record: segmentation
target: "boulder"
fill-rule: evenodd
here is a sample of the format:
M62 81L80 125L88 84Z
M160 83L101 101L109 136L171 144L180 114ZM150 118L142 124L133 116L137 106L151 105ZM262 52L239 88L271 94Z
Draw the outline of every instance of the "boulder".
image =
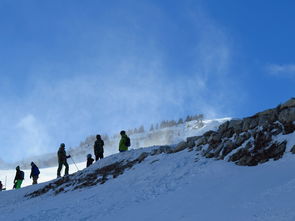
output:
M223 158L224 157L228 154L233 150L236 148L235 144L230 140L227 141L222 144L223 149L222 154Z
M233 120L229 121L228 128L233 128L234 132L236 133L240 133L242 130L242 125L243 121L239 119L235 119L237 120Z
M247 117L249 118L244 118L243 121L242 127L242 131L247 131L254 128L258 126L258 117Z
M177 145L173 151L173 153L175 153L183 150L187 148L188 146L187 142L183 141L178 144Z
M290 152L293 154L295 154L295 145L292 146L294 147L292 147Z
M280 106L281 109L290 108L291 107L295 107L295 98L292 98L290 99L286 102L281 105Z
M279 114L278 118L280 122L285 123L289 123L295 121L295 107L289 107L291 108L287 108L281 111Z

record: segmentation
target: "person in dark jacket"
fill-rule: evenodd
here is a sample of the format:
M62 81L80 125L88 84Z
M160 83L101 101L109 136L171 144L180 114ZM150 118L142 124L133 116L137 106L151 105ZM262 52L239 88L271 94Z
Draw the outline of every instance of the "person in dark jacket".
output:
M94 152L96 159L97 162L99 159L103 159L104 157L104 147L103 149L104 145L104 141L102 140L100 135L96 135L96 140L94 144Z
M63 142L60 146L60 147L57 154L58 156L58 165L57 176L58 178L61 177L61 172L63 164L65 167L65 175L68 175L69 173L69 166L67 162L67 159L71 157L69 154L67 157L65 149L65 145Z
M130 138L127 136L125 131L124 130L120 132L121 138L119 144L119 152L123 152L128 151L128 147L129 147L131 143L130 142Z
M39 169L34 162L31 162L31 171L30 178L34 179L33 180L33 185L39 183L37 182L39 177L40 172Z
M24 172L20 170L20 168L18 165L16 168L16 175L14 181L14 188L16 189L20 189L23 181L24 179Z
M0 191L4 190L3 189L3 185L1 181L0 182Z
M94 160L95 159L93 159L91 154L88 154L87 157L87 167L88 167L93 164Z

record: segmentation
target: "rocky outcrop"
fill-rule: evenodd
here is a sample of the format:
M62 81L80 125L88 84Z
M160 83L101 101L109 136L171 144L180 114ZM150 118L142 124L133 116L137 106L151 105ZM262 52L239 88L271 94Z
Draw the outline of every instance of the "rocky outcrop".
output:
M236 119L228 121L219 126L218 131L209 131L201 136L187 138L187 146L201 152L203 156L210 158L225 159L229 161L234 162L238 165L254 166L260 163L263 163L271 159L277 160L283 156L286 150L287 141L278 142L275 138L280 134L285 135L295 132L295 98L292 98L285 103L278 106L278 107L264 111L243 119ZM295 153L295 145L291 152ZM186 144L182 143L182 147Z

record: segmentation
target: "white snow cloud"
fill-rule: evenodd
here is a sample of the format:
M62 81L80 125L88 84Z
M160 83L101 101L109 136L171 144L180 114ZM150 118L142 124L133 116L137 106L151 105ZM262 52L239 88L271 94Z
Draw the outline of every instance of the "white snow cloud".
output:
M5 132L6 139L5 144L13 147L12 152L21 152L24 145L30 154L35 154L47 151L54 152L61 142L66 143L67 147L78 145L86 136L98 133L116 133L121 130L155 122L160 120L181 117L187 114L202 113L209 117L224 116L228 112L230 105L243 99L243 89L234 79L231 72L232 54L232 41L222 27L203 14L193 12L188 19L193 20L196 35L190 52L193 59L189 68L185 67L183 72L171 74L171 67L165 63L168 55L157 45L157 39L150 39L145 44L133 34L128 32L124 35L120 34L123 30L100 30L98 42L93 42L98 54L89 58L82 56L83 65L81 69L60 63L48 62L37 62L31 68L30 91L21 99L16 102L11 102L2 103L0 113L6 109L14 109L6 118L0 125L2 130L6 125L17 125L17 128L9 127ZM13 136L20 137L20 142L16 142Z

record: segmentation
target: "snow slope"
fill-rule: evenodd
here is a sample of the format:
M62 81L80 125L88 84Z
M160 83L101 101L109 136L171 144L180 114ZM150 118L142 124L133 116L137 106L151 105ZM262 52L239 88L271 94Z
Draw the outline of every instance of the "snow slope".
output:
M103 184L72 191L72 186L67 193L62 192L56 195L52 190L38 197L32 198L25 197L25 195L43 187L46 183L35 186L30 186L19 190L0 192L0 220L102 220L106 221L121 220L192 220L257 221L265 220L272 221L295 220L295 212L294 208L295 198L295 156L287 152L280 161L272 161L253 167L240 167L222 160L207 159L200 156L198 151L185 149L179 152L170 154L164 153L147 157L144 161L135 165L116 178L109 177L108 181ZM128 151L124 153L112 155L96 163L82 172L77 173L71 176L72 179L81 177L93 172L97 169L118 161L135 159L144 152L151 153L160 147L153 147ZM295 132L287 136L288 142L294 142Z
M294 208L295 198L295 155L291 154L290 150L295 144L295 132L286 135L279 135L273 138L278 141L287 141L287 148L283 158L277 161L272 160L254 167L242 167L226 161L203 157L197 146L192 148L178 149L179 145L165 146L157 146L132 149L128 152L112 154L94 164L90 167L62 179L56 179L56 167L41 169L41 181L48 181L31 187L28 177L30 171L26 171L25 188L0 192L0 220L25 221L46 220L102 220L106 221L123 220L178 220L193 221L197 220L244 221L290 221L295 220L295 212ZM194 125L188 125L183 133L176 133L182 136L193 136L200 135L210 129L216 129L223 120L207 122L204 127L193 131ZM116 163L120 165L131 165L114 175L115 168L103 178L100 173ZM0 171L1 178L7 174L11 186L15 171ZM85 162L78 165L80 169L85 167ZM76 171L75 166L71 165L71 173Z

